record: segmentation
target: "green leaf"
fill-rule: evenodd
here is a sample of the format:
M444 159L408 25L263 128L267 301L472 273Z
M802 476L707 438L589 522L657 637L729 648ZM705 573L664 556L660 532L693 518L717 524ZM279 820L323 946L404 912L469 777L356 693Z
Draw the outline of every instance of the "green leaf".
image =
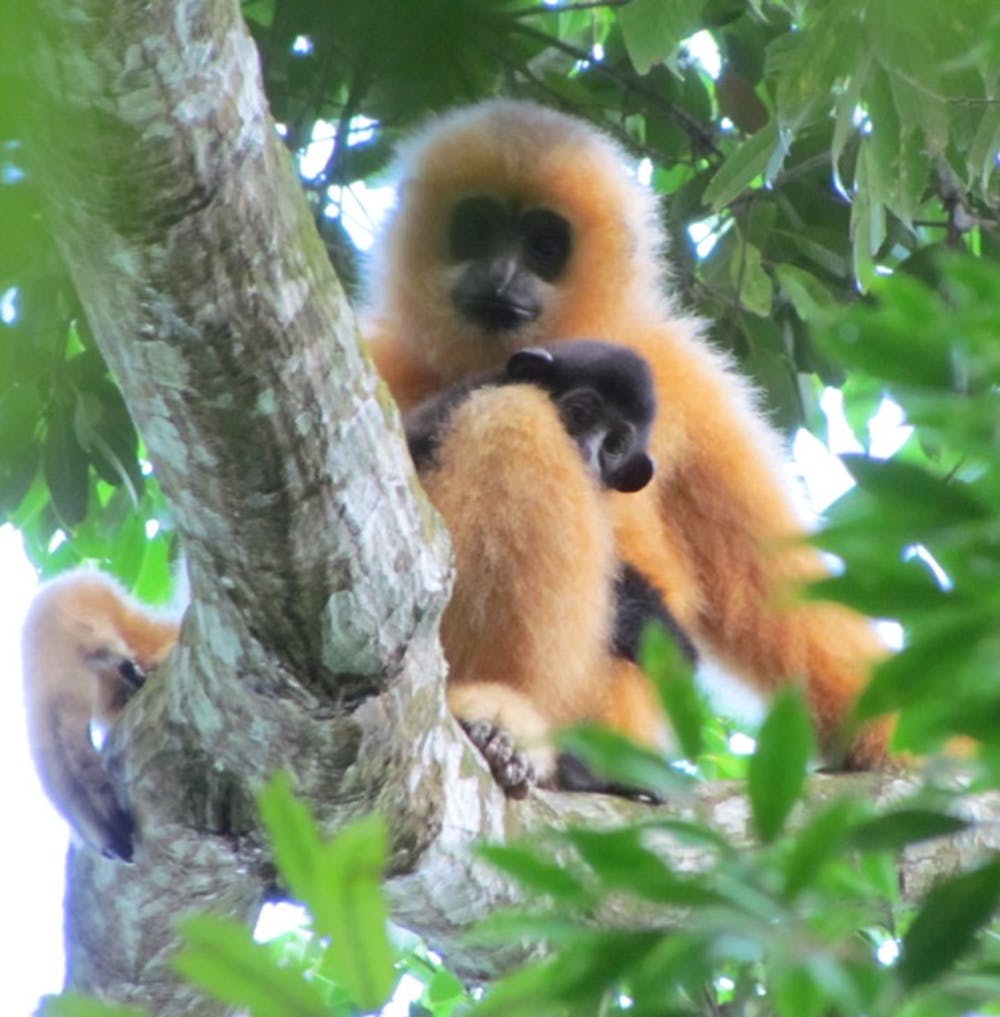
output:
M241 6L244 17L249 21L266 28L271 26L274 15L275 0L245 0Z
M1000 861L993 861L971 872L954 877L938 885L929 892L903 941L898 971L905 985L911 988L934 980L972 947L977 933L990 921L1000 901Z
M87 460L76 439L72 415L58 411L49 421L42 452L42 466L45 479L50 491L53 503L64 526L75 527L86 517L89 489Z
M698 21L705 0L670 0L669 4L658 0L632 0L617 11L617 23L621 29L630 60L639 74L646 75L657 64L667 64L677 73L676 54L681 41L702 25Z
M1000 101L994 100L994 102L985 106L975 137L966 154L966 166L971 177L979 177L979 186L985 191L991 175L995 172L997 159L1000 152Z
M461 981L449 971L443 969L436 972L426 990L427 1003L436 1009L439 1005L453 1001L465 1000L466 996L466 991Z
M762 317L770 315L773 298L773 282L764 268L760 249L745 241L741 246L739 252L731 263L731 273L734 281L739 287L738 299L744 308Z
M262 790L258 799L260 814L273 848L276 863L285 883L294 897L305 903L311 899L317 878L318 860L321 848L314 821L309 809L294 796L290 776L285 770L274 774Z
M330 937L329 968L361 1010L376 1010L386 1002L395 983L394 958L387 932L388 910L381 885L388 854L388 835L384 820L374 814L347 825L330 842L320 843L310 811L292 797L288 775L276 774L260 796L261 815L273 843L277 867L292 892L310 911L317 934Z
M989 520L992 515L991 509L966 485L946 480L934 475L922 468L900 460L882 460L870 458L861 454L844 454L840 458L862 490L875 496L884 510L892 512L899 521L906 520L912 525L930 526Z
M826 286L813 274L792 264L780 264L775 267L775 273L782 291L792 303L799 317L808 322L813 321L818 313L832 304L832 296Z
M395 985L394 957L387 930L388 908L382 887L382 881L388 857L388 833L383 817L371 815L348 825L331 841L322 846L317 874L318 882L311 899L304 902L310 907L317 933L329 936L331 941L328 957L331 971L361 1010L377 1010L386 1003Z
M784 891L787 897L792 898L818 880L826 863L839 856L858 809L857 804L850 799L841 798L835 800L811 818L801 830L796 831L789 854L783 859L782 866L784 873Z
M837 99L835 110L835 126L831 144L831 153L836 180L840 181L840 159L848 138L856 131L855 116L859 105L860 95L871 69L871 60L865 57L848 77ZM839 189L844 190L842 183Z
M776 152L780 150L777 124L771 123L761 129L741 144L728 157L712 178L705 190L703 200L718 212L746 190L753 181L764 174Z
M951 836L967 828L969 824L964 820L939 812L923 809L902 809L874 818L861 824L850 834L850 844L860 850L899 850L910 844L945 836Z
M789 1017L821 1017L828 1012L828 999L822 985L818 984L809 968L796 960L791 964L774 963L768 982L768 996L773 999L775 1006L775 1013Z
M791 810L798 800L804 785L808 764L815 748L811 722L800 691L788 687L776 700L758 735L756 751L750 761L748 773L748 789L754 826L762 843L770 843L780 834Z
M121 1006L92 998L74 990L70 990L59 995L44 997L40 1012L43 1017L149 1017L149 1012L143 1009L127 1006Z
M809 599L832 600L849 605L864 613L877 617L885 612L887 604L891 604L894 617L902 619L909 613L916 613L940 607L950 602L954 604L958 598L956 594L943 590L930 570L919 559L897 560L888 559L865 569L851 569L847 573L809 585L806 594ZM820 544L824 543L822 535L817 539Z
M857 719L869 719L927 697L935 699L945 696L954 689L954 677L968 663L970 655L980 641L991 637L996 632L995 613L987 606L974 613L962 606L953 612L936 611L902 651L879 664L872 679L862 692L854 709Z
M40 410L37 395L30 387L16 382L0 395L0 514L13 513L26 495L36 474L39 461L39 452L35 434Z
M267 946L254 942L250 931L237 922L213 916L199 916L182 920L180 927L185 945L175 959L175 965L182 975L223 1002L249 1010L254 1017L287 1017L290 1013L302 1017L330 1017L319 988L306 979L302 970L278 963Z
M859 151L851 211L851 225L850 230L853 248L855 278L863 289L868 289L875 277L873 256L879 251L886 237L886 218L884 205L879 199L872 184L872 147L863 143Z
M640 897L660 903L682 905L707 905L720 902L722 898L707 886L702 878L689 875L682 876L672 872L659 855L643 843L644 834L642 828L628 827L620 830L599 831L576 828L567 831L567 837L601 881L606 889L627 891Z
M704 703L693 677L693 668L683 657L675 639L661 627L650 626L643 636L640 657L643 670L655 685L683 755L690 760L696 759L702 752L702 727L705 717Z

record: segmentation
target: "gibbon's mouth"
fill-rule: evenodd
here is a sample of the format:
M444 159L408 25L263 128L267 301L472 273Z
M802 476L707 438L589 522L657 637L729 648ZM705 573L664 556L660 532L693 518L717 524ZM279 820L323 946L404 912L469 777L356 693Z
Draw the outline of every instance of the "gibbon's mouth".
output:
M499 296L485 296L455 295L454 302L457 308L464 317L485 330L490 332L514 330L535 320L539 315L540 307L516 303Z

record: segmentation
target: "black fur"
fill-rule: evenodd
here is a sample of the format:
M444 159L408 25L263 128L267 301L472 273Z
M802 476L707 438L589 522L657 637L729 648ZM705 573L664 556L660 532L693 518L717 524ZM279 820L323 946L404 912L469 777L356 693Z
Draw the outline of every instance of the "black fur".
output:
M687 661L697 663L697 653L693 644L669 611L659 592L637 568L629 563L623 563L615 580L615 616L612 637L612 650L615 655L639 663L642 635L649 624L660 624L672 637Z
M546 347L530 347L513 354L501 371L464 380L426 399L403 418L410 454L418 471L431 467L453 412L479 388L513 384L533 384L548 392L559 410L562 421L598 482L608 488L633 493L650 482L655 468L648 452L649 435L656 409L654 385L647 363L630 349L595 340L565 340Z

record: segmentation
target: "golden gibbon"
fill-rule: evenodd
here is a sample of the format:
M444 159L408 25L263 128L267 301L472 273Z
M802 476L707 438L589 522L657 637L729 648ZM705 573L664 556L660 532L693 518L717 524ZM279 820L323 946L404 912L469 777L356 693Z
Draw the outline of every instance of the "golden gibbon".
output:
M492 100L439 117L400 151L398 203L377 248L363 328L379 371L404 412L471 376L497 370L516 350L588 336L632 348L652 369L659 409L649 440L658 471L654 483L636 493L595 492L566 451L566 434L536 394L515 387L462 407L451 421L438 466L422 479L452 532L457 562L457 585L442 626L452 710L466 722L490 722L526 745L537 744L552 726L594 715L645 742L657 743L664 728L659 705L635 664L609 653L607 636L593 642L607 607L594 604L608 587L609 563L621 559L650 580L685 633L723 665L765 693L791 681L805 687L822 747L835 764L857 769L879 765L886 758L888 725L875 723L841 743L841 727L882 648L869 620L838 604L795 601L796 586L825 574L822 559L804 540L804 528L785 478L783 444L764 418L750 386L706 340L699 323L676 309L669 294L658 204L651 192L637 183L622 150L582 120L528 102Z

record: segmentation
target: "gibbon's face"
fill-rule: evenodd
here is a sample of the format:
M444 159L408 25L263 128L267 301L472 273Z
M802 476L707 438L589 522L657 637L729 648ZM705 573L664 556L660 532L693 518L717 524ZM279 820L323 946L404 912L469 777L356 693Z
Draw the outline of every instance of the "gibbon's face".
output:
M514 354L505 368L507 381L537 384L551 394L565 427L595 479L606 488L629 493L640 490L652 480L655 466L649 452L650 433L656 410L655 385L647 362L628 348L591 340L565 340L547 347L528 347Z
M490 100L437 118L400 150L399 202L380 239L369 280L369 308L374 334L391 333L445 383L478 371L496 370L518 349L573 337L623 338L658 311L661 291L658 257L661 241L655 198L632 180L625 155L609 140L582 121L524 101Z
M570 222L556 211L542 207L523 207L490 195L475 195L460 200L453 209L448 226L448 260L456 271L450 294L450 300L456 312L471 325L487 334L517 331L535 322L543 311L548 287L557 284L566 271L573 250L573 231Z

